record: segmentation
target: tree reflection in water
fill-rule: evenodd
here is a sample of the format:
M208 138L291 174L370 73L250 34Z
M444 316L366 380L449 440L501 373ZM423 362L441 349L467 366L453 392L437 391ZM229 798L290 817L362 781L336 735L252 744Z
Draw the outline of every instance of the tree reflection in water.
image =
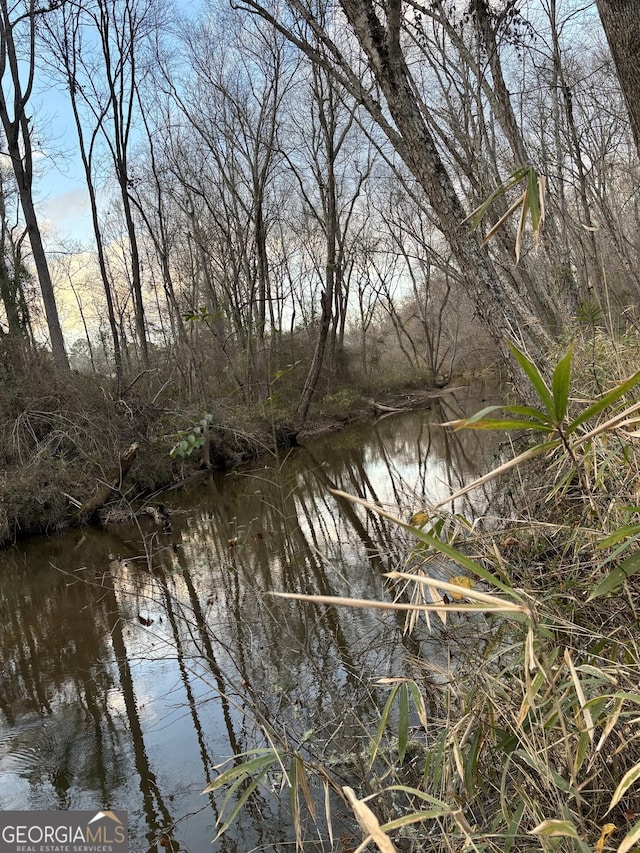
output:
M405 516L439 499L490 466L475 434L453 434L428 422L459 416L452 400L424 412L396 416L308 443L307 448L228 476L216 475L198 485L162 497L173 516L170 534L150 522L31 541L2 554L0 577L2 683L0 693L0 808L126 808L129 813L133 851L174 840L189 850L208 844L215 833L220 797L199 795L224 759L264 744L263 726L318 765L330 766L338 781L347 785L363 772L359 750L384 694L372 686L372 678L405 672L405 652L437 659L443 655L442 638L403 633L403 619L392 614L331 608L270 597L272 590L378 598L385 595L383 573L403 562L410 546L378 517L333 498L328 488L338 488L391 507ZM234 827L212 847L216 851L282 850L295 839L285 799L264 792L252 798ZM489 495L475 496L476 505L455 507L466 514L484 512Z

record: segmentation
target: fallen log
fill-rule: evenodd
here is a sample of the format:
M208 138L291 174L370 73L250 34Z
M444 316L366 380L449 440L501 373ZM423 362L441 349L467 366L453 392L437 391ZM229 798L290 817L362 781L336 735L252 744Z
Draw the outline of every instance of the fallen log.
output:
M134 443L125 451L121 454L117 471L110 477L108 481L99 483L95 495L78 508L71 517L73 521L83 523L93 520L98 512L109 500L114 493L120 491L125 478L135 461L138 451L138 444Z

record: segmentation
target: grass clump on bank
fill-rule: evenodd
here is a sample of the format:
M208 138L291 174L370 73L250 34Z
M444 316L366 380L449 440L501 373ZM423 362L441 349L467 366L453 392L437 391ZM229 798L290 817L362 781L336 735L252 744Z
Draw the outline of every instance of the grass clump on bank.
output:
M294 821L300 822L301 803L309 803L307 775L316 775L351 808L362 830L362 844L352 849L376 849L385 853L432 850L630 852L640 848L640 734L640 647L638 636L640 589L640 474L637 340L615 345L597 339L598 363L592 365L586 357L596 338L576 339L547 379L522 353L514 353L536 392L538 404L488 409L456 427L516 429L526 449L500 468L502 515L481 529L470 527L462 544L448 540L441 507L415 514L411 522L395 519L375 504L353 500L411 535L416 543L409 569L389 576L399 597L394 603L322 599L326 604L408 608L428 616L431 624L445 621L450 638L460 632L460 662L446 671L415 654L404 672L389 673L388 698L368 732L366 775L348 785L279 745L277 725L266 733L271 746L250 764L237 757L233 771L222 773L210 788L258 784L263 767L291 768L282 777L290 792ZM445 582L432 567L444 558L457 564L459 575ZM223 830L238 813L231 796L221 826ZM494 471L462 492L498 475ZM612 366L608 377L600 373L604 364Z

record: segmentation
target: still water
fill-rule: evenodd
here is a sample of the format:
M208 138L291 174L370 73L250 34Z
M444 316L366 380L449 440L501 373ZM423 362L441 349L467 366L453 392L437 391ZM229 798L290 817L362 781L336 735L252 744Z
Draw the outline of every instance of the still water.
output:
M213 844L223 796L201 793L226 759L265 744L261 724L274 727L283 740L325 766L340 766L340 756L356 751L386 694L372 685L375 678L406 673L406 652L428 658L449 654L445 639L424 631L405 636L402 619L395 614L327 607L272 597L272 590L388 599L382 572L403 566L411 545L376 516L330 495L332 486L379 503L407 518L489 468L495 461L495 446L471 433L454 434L432 423L475 412L493 392L483 389L472 398L463 390L421 411L395 415L319 439L278 458L268 456L248 469L209 478L159 497L170 515L163 527L145 516L136 523L34 539L0 554L0 809L125 809L128 813L131 851L162 850L169 842L186 851L209 850L241 853L296 849L287 796L261 789L227 833ZM467 515L485 512L487 494L475 494L473 507L459 503L454 509ZM314 851L333 849L310 827Z

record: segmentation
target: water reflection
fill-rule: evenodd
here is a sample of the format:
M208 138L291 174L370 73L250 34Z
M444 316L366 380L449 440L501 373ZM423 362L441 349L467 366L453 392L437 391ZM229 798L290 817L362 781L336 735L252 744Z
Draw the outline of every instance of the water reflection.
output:
M405 650L425 657L443 654L440 641L425 635L403 636L403 620L394 615L322 607L270 597L271 590L369 597L384 595L382 573L404 558L397 534L374 515L337 500L327 490L335 487L386 505L405 515L436 501L486 468L490 461L473 433L454 435L428 422L460 415L451 398L428 411L392 417L316 441L282 459L268 459L254 469L218 477L163 497L172 521L164 526L147 517L138 524L32 541L2 554L0 580L2 671L0 697L0 808L127 808L134 850L155 849L159 840L175 839L185 850L200 847L214 838L220 798L199 795L222 760L263 744L262 726L269 726L308 758L331 766L350 783L349 769L340 770L340 755L366 736L362 726L381 697L371 686L372 677L403 672ZM253 798L238 824L212 847L216 851L283 850L295 840L285 800L265 794ZM488 496L480 495L474 511L483 512ZM469 504L455 508L471 515Z

